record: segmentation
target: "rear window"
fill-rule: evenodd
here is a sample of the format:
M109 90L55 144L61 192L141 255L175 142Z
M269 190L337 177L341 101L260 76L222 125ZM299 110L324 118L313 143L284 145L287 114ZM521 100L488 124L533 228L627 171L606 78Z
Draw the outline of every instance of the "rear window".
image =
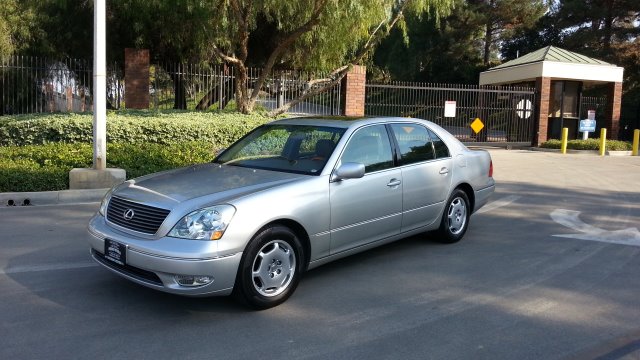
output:
M437 136L432 130L428 130L433 143L433 145L435 152L436 158L443 158L450 157L450 153L448 148L442 139Z

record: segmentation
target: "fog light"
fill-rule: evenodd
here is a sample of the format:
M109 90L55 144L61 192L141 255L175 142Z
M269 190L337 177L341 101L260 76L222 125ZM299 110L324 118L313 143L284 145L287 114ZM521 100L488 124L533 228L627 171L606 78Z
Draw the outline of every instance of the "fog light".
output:
M201 286L209 284L214 280L212 276L200 275L175 275L175 279L178 284L182 286L192 287Z

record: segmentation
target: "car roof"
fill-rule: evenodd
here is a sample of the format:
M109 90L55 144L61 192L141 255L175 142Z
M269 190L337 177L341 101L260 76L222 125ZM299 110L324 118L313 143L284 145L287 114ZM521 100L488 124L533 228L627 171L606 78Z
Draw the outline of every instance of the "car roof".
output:
M348 128L353 126L358 127L363 125L384 123L401 122L416 122L431 123L425 120L412 118L398 117L357 117L335 116L315 116L311 117L299 117L276 120L270 123L273 124L300 125L307 125L322 126L344 128Z

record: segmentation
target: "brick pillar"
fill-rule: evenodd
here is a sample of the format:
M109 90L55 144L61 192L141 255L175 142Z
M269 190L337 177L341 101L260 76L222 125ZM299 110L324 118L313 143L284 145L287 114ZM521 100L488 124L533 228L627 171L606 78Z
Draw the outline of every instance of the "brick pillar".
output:
M617 140L619 135L619 127L621 107L622 86L622 82L608 83L608 92L607 103L605 109L605 124L607 131L608 138Z
M127 109L149 109L149 51L145 49L137 49L125 48L125 105Z
M73 91L72 87L68 86L66 88L66 98L67 112L71 112L74 111L73 103L74 101L73 95Z
M343 101L342 105L343 111L343 115L357 117L365 115L365 95L366 73L366 66L354 65L352 69L345 76L342 83Z
M537 95L535 111L535 119L536 125L534 129L535 133L534 133L532 146L538 146L547 140L548 128L548 120L551 86L551 78L547 77L538 77L536 80L536 89Z

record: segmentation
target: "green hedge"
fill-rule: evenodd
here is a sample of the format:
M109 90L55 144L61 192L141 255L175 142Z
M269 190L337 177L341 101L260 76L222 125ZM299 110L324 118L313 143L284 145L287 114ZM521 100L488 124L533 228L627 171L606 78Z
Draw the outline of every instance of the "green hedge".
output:
M0 192L44 191L69 189L69 171L73 168L91 168L93 152L91 144L77 143L73 144L55 143L42 145L37 145L0 147ZM107 151L108 167L114 167L126 169L128 179L164 170L211 161L219 147L215 146L209 142L184 142L167 145L163 144L142 144L114 143L108 144Z
M596 138L584 140L569 140L567 143L567 148L575 150L599 150L600 146L600 139ZM630 151L632 148L632 144L628 142L615 140L606 140L606 150L611 151ZM559 149L561 148L561 140L556 139L552 139L540 145L542 148Z
M111 143L121 143L144 144L148 143L169 144L197 141L211 143L221 147L225 147L258 125L274 120L262 114L245 115L233 112L189 112L119 111L107 113L107 141ZM92 139L92 114L44 114L24 116L4 117L0 123L0 146L15 146L36 145L50 143L90 143Z

